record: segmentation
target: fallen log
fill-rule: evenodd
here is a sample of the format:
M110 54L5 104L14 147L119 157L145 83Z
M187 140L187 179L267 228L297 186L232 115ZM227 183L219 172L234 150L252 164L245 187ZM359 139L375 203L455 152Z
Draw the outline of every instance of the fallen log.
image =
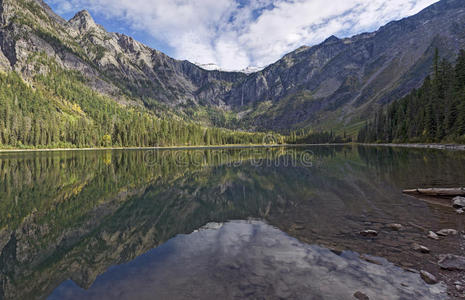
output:
M403 193L408 194L416 195L437 196L448 197L465 196L465 188L461 187L463 188L426 188L408 189L403 191Z

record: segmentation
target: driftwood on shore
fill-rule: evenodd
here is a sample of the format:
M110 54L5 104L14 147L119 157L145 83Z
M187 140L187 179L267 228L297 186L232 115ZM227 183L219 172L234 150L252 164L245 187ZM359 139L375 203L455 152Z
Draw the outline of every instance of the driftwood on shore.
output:
M403 193L408 194L416 195L433 196L448 197L465 196L465 188L461 187L463 188L426 188L420 189L422 188L404 190Z

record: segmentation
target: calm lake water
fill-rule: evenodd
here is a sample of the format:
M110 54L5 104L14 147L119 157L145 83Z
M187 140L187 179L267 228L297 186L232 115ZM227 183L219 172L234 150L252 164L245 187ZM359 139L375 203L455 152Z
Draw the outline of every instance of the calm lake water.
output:
M176 150L153 151L134 150L15 153L0 155L0 299L282 299L352 299L355 292L360 291L374 299L445 299L444 284L426 285L417 273L404 270L408 268L436 271L435 256L441 253L464 253L464 242L460 235L439 243L426 239L426 231L447 228L463 230L465 218L440 201L433 203L403 195L401 189L427 186L454 187L465 185L465 153L438 150L352 146L317 146L307 148ZM413 242L429 245L432 254L423 254L412 251ZM371 228L380 232L377 238L362 237L359 231ZM404 228L398 232L388 228L389 223L400 223Z

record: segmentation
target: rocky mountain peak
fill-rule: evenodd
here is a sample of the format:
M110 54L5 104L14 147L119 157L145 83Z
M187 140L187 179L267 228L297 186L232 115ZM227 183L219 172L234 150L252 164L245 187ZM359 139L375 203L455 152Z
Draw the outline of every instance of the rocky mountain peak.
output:
M90 14L87 10L82 10L77 13L73 18L68 21L68 24L78 30L81 34L86 33L91 30L100 29L100 26L96 24L94 20Z
M340 40L340 39L334 35L332 35L324 41L323 44L329 44L333 43L341 41Z

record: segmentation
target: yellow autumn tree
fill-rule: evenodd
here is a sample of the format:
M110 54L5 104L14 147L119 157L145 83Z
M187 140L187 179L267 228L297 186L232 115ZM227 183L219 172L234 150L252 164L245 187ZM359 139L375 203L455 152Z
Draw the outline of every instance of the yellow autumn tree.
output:
M107 147L111 146L111 136L109 134L105 134L102 139L103 141L103 145Z

